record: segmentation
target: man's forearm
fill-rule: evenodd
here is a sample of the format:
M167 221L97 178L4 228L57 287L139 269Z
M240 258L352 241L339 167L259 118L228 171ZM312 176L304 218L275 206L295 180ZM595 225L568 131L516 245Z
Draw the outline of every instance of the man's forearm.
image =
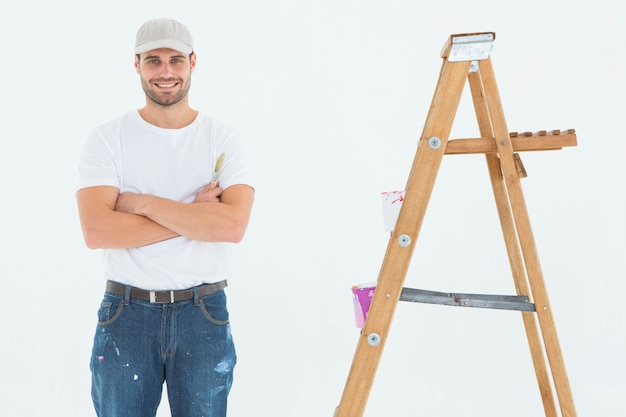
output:
M100 249L131 248L143 246L163 241L180 235L146 217L127 213L115 212L110 212L110 219L103 219L99 222L95 223L90 229L85 231L85 238L87 246L93 249Z
M145 196L144 203L139 211L142 215L166 228L190 239L194 240L212 242L238 242L241 238L246 225L241 226L236 217L229 206L223 203L184 203L152 196Z
M250 187L243 185L235 185L223 191L219 188L212 190L207 189L200 192L193 203L185 203L158 197L149 194L119 193L117 188L105 186L82 189L77 194L80 217L86 244L91 248L130 248L143 246L179 236L184 236L193 240L212 242L239 242L243 237L249 218L255 191Z
M81 224L86 245L93 249L129 248L143 246L176 237L177 233L162 226L146 217L115 210L115 205L118 195L118 188L106 186L84 188L77 192L77 199Z
M236 186L222 193L222 201L185 203L146 194L121 195L123 204L122 210L146 217L174 232L193 240L212 242L239 242L243 237L248 222L253 195L253 190L246 186Z

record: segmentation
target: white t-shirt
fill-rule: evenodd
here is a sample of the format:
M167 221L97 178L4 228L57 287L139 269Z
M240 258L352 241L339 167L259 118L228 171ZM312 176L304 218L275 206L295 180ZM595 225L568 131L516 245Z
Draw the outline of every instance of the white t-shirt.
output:
M180 129L163 129L150 124L143 120L136 110L93 129L86 139L79 163L78 189L103 185L116 187L122 192L146 193L178 201L191 203L199 191L211 181L216 162L220 154L224 153L225 157L219 178L220 186L224 189L236 184L246 184L252 186L249 161L244 142L232 128L200 112L192 124ZM157 290L183 289L202 284L215 282L230 278L230 254L233 244L194 241L184 237L177 237L171 239L137 248L121 249L105 249L103 258L105 278L144 289Z

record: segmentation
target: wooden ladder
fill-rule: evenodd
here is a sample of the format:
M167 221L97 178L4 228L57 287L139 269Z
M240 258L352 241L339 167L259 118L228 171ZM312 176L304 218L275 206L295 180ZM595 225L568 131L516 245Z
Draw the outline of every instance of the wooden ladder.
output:
M577 146L575 130L510 133L507 126L490 58L495 32L450 35L441 53L443 62L433 99L418 146L405 190L405 196L385 254L366 322L362 330L340 403L335 411L335 417L361 417L364 413L373 382L398 302L403 301L423 302L449 305L516 310L521 312L546 417L558 417L556 395L561 417L576 417L576 412L539 260L520 181L526 174L518 152L561 149L566 146ZM485 153L486 159L517 295L509 296L471 294L452 294L403 288L412 255L444 154L471 154ZM481 138L449 140L449 133L467 80L469 84Z

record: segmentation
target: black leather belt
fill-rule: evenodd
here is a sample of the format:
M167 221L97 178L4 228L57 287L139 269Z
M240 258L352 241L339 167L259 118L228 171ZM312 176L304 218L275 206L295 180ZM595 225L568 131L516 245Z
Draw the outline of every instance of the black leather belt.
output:
M131 287L130 296L132 298L151 302L152 303L172 303L185 300L189 300L194 298L194 289L163 291L152 291ZM227 281L223 280L216 283L206 284L196 287L199 297L203 297L217 292L223 289L227 286ZM106 291L118 295L125 296L127 286L123 284L113 281L107 280Z

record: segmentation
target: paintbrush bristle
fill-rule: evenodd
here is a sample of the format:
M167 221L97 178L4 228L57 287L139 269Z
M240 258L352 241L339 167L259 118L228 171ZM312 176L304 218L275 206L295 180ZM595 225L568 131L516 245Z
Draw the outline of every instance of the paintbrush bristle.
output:
M221 171L225 155L223 152L219 157L216 163L215 170L215 172L217 172Z

